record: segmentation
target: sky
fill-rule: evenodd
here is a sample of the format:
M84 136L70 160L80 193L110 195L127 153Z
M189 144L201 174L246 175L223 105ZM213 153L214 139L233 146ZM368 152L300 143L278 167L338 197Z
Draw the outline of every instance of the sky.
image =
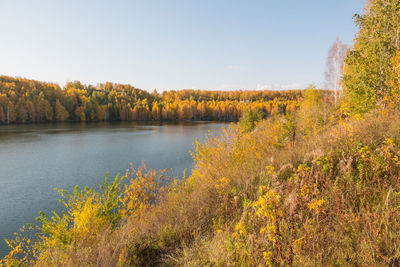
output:
M68 81L78 80L86 84L95 84L107 81L130 84L141 89L158 91L190 88L206 90L265 89L302 89L313 83L319 87L323 86L326 56L337 36L345 43L351 45L357 31L352 18L355 13L361 13L366 0L167 0L103 0L0 0L0 75L23 77L36 80L56 82L63 85Z

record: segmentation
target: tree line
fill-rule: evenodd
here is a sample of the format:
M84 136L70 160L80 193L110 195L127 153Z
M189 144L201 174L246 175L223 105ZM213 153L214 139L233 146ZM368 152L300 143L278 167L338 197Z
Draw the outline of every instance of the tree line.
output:
M246 109L256 109L261 111L266 117L271 115L292 112L297 109L303 94L302 90L274 91L244 91L240 90L234 91L208 91L188 89L176 91L172 90L159 93L155 90L151 93L134 87L128 84L120 84L107 82L96 86L90 85L84 85L78 81L68 83L62 88L58 84L5 76L0 76L0 124L75 121L131 121L196 120L237 121Z

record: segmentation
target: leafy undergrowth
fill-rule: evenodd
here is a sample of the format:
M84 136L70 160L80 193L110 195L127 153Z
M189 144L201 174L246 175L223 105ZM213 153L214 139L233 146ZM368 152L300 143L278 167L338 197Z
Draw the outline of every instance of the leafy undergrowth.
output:
M2 261L2 265L71 266L133 266L176 265L189 266L212 265L218 266L235 265L341 266L368 265L397 265L400 260L400 179L400 121L398 112L373 113L363 119L353 118L341 119L333 113L316 113L306 101L296 115L280 116L259 122L253 130L246 130L240 125L230 125L220 137L211 137L204 143L196 142L193 155L195 166L191 175L179 181L171 179L165 171L157 171L144 167L129 170L125 176L116 178L111 184L106 181L97 191L87 188L81 191L77 188L71 193L59 190L67 212L47 218L44 214L40 218L39 235L35 242L24 231L8 243L13 250ZM128 185L121 183L125 179L132 179Z

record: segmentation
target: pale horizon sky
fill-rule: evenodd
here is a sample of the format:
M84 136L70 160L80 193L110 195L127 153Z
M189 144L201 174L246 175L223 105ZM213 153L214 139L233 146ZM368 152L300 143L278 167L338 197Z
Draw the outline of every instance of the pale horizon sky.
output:
M241 1L237 0L152 0L141 1L71 0L0 0L0 75L15 76L44 81L55 82L62 86L68 81L78 80L86 84L95 84L107 81L131 84L136 87L147 90L163 90L193 88L207 90L264 89L303 89L313 82L320 88L323 84L326 58L330 47L338 35L345 44L351 45L357 29L352 18L353 14L362 12L365 0L284 0L280 1L264 0Z

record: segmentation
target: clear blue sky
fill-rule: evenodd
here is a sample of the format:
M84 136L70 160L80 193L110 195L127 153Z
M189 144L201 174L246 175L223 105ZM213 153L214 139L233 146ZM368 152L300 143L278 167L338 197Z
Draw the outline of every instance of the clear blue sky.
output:
M129 83L139 88L150 90L193 88L204 89L272 89L305 87L312 82L318 85L323 85L326 55L337 35L347 44L351 44L357 30L352 19L353 13L361 13L366 0L164 0L121 1L81 0L0 0L0 74L57 82L62 86L67 81L79 80L84 83L95 84L106 81Z

